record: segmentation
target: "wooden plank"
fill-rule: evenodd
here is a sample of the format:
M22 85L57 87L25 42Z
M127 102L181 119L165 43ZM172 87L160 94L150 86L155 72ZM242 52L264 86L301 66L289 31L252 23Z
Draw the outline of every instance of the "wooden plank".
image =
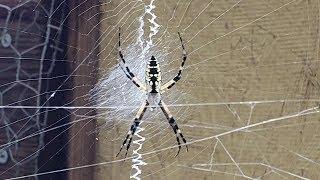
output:
M98 22L99 17L93 18L88 22L85 21L100 10L98 7L91 8L88 12L82 13L94 4L97 4L98 0L90 0L82 2L75 0L69 0L70 13L68 20L68 30L69 28L68 37L68 59L72 62L72 66L70 70L72 74L72 87L76 87L72 93L71 101L73 106L90 106L91 104L90 100L88 97L89 92L96 82L96 71L98 59L97 58L98 49L94 49L99 34L98 27L94 27ZM72 112L73 114L71 121L77 121L84 117L89 117L84 121L78 122L73 125L72 126L69 132L69 137L70 141L69 146L69 158L68 160L70 168L85 165L89 165L95 162L95 134L89 134L96 128L95 119L89 116L95 115L95 109L78 109ZM93 167L89 167L78 170L69 171L69 180L84 180L93 179Z
M312 179L319 179L320 175L318 162L319 156L319 113L287 118L286 117L318 105L312 99L319 99L319 75L320 71L319 58L319 3L315 1L281 1L277 0L261 1L252 0L240 1L211 0L184 1L169 0L155 2L156 23L160 24L160 32L154 39L160 46L153 47L156 52L170 53L161 65L164 76L173 76L167 71L176 72L179 66L181 54L176 32L181 31L184 39L189 42L185 45L189 55L181 81L163 96L167 99L177 89L186 92L187 103L185 107L172 107L174 114L179 114L179 111L186 112L187 116L178 116L177 121L189 142L205 138L208 140L190 144L188 153L183 148L178 156L174 158L177 148L164 150L143 156L148 164L142 167L142 179L245 179L230 157L234 158L237 163L257 163L259 164L239 164L245 175L255 178L278 179L295 179L290 173ZM174 136L165 119L161 116L154 116L143 123L144 130L143 134L147 138L141 152L148 153L176 145ZM97 162L108 162L124 158L115 156L130 125L129 118L115 123L117 127L99 132L99 139L103 139L97 146ZM114 2L105 9L106 20L102 24L103 29L112 29L111 25L118 23L124 27L123 38L130 42L135 38L132 32L138 29L138 23L132 22L139 17L134 14L119 23L130 7ZM95 173L96 180L115 179L129 179L132 161L127 160L97 167ZM248 124L259 124L248 131L239 131L221 136L216 147L217 140L209 137L245 126ZM117 58L116 48L112 49L116 40L108 47L103 47L102 57ZM101 73L105 73L117 60L113 62L100 62ZM283 170L282 172L264 166L259 163L266 163ZM265 121L280 118L280 121L258 125ZM188 103L200 103L199 106L188 107ZM110 12L116 8L125 10L114 13ZM145 30L150 25L145 16ZM111 32L106 38L112 37L117 32ZM226 152L220 142L225 146L230 156ZM201 103L212 103L212 105L201 105ZM253 101L262 102L257 104L249 103ZM274 99L273 103L263 102ZM131 146L130 156L135 147ZM117 13L117 17L111 16ZM290 102L293 98L296 102ZM129 47L124 45L123 49Z

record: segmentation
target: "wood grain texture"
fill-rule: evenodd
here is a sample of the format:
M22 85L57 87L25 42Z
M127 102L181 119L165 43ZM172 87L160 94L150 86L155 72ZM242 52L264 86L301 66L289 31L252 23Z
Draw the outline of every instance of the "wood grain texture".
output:
M173 41L168 47L160 43L156 48L167 48L170 53L167 57L170 64L161 67L167 76L172 76L171 70L175 70L179 67L181 54L178 41L176 31L182 32L182 36L187 42L186 47L188 54L187 67L182 80L174 87L187 92L190 96L189 103L218 103L211 106L194 106L189 109L189 119L178 119L181 128L189 142L206 138L208 139L190 144L188 153L183 149L179 157L174 157L176 149L165 150L144 156L148 165L142 167L142 179L244 179L236 165L238 165L244 174L250 177L268 179L297 179L292 174L312 179L319 179L319 147L320 137L318 133L320 126L319 121L320 117L319 113L303 114L305 110L318 107L320 85L318 76L320 72L319 57L319 1L313 0L308 1L274 0L264 1L248 0L242 1L237 5L235 0L203 0L183 1L168 0L155 2L156 22L161 25L160 32L155 38L161 42ZM148 121L143 125L146 129L143 134L147 137L142 152L147 153L175 145L174 135L167 126L164 118L156 118ZM108 162L119 159L115 157L130 123L116 123L115 128L102 131L99 135L99 141L96 158L96 162ZM128 179L131 169L131 160L95 167L95 180L115 179ZM131 24L144 10L134 12L122 25L129 28L123 32L124 36L132 36L131 32L139 27L136 23ZM116 17L104 20L102 24L103 29L108 29L121 20L130 7L123 6L124 10L118 13ZM114 44L102 47L102 59L110 54L117 58L116 50L110 47L116 43L116 39L112 39ZM224 135L216 139L210 137L252 124L257 124L246 131L238 131ZM114 2L102 8L107 18L111 16L110 10L117 7L120 2ZM100 77L112 64L102 61L100 65ZM189 107L174 108L173 113L179 117L179 111ZM196 17L208 5L205 11ZM262 123L271 120L275 122ZM238 163L234 163L230 156ZM147 35L149 30L145 28Z
M75 0L69 1L70 13L68 19L68 28L69 32L68 41L68 58L72 64L70 70L72 78L68 82L72 84L72 87L78 87L71 93L70 100L71 104L75 106L90 106L90 100L88 96L89 92L92 88L96 81L95 71L97 68L97 57L98 49L93 49L97 45L96 41L99 35L99 26L94 27L97 23L99 16L91 20L92 23L83 24L86 19L99 12L99 7L93 8L85 13L83 13L89 6L98 2L95 0L88 0L83 3ZM79 109L72 112L72 116L71 121L78 121L86 117L84 120L73 124L69 132L69 167L75 167L94 163L95 157L95 134L89 133L94 130L96 126L94 117L95 111L86 109ZM69 180L84 180L93 179L93 167L77 170L69 171Z

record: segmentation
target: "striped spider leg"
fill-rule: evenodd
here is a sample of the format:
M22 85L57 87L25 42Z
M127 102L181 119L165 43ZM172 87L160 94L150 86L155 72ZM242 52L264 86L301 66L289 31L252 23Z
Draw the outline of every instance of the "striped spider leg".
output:
M182 73L185 63L185 62L187 58L187 54L184 46L183 41L179 32L178 33L182 49L182 60L179 71L178 72L176 76L171 80L165 84L161 87L161 92L163 92L169 89L175 85L181 78Z
M188 147L186 143L187 143L186 140L183 135L176 122L174 118L170 112L166 104L161 100L159 103L159 105L161 109L166 117L168 121L176 136L176 140L178 144L178 148L179 148L177 153L176 156L179 154L181 148L181 144L180 139L181 138L183 142L186 146L188 152Z
M120 64L120 66L121 68L127 77L137 86L140 90L145 92L146 91L146 87L143 83L142 85L141 81L134 75L126 64L126 62L122 53L121 44L121 37L120 26L119 29L119 35L118 48L118 52L124 66L123 68Z
M146 110L148 105L149 105L148 101L145 101L141 106L135 117L134 121L129 130L126 137L121 146L119 151L116 156L117 157L120 153L123 147L126 145L126 149L125 158L127 155L127 153L130 147L132 140L133 136L135 133L140 124L142 118ZM128 145L127 143L128 140Z

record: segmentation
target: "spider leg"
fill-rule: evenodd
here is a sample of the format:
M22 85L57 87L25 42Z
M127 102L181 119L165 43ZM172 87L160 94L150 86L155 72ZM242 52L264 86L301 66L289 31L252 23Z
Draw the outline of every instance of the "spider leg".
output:
M124 68L120 65L121 68L125 74L139 89L143 91L146 91L146 89L145 85L141 83L141 82L132 72L126 64L126 62L124 58L124 55L122 54L121 43L121 39L120 26L119 29L119 34L118 49L119 55L121 59L123 64L124 64Z
M188 143L187 142L177 124L174 118L170 112L166 104L161 100L159 103L159 105L164 114L168 120L168 121L174 132L176 136L176 140L178 144L178 148L179 148L177 153L176 156L179 154L181 148L181 144L180 139L181 138L183 142L186 146L187 151L188 151L188 147L186 143Z
M181 44L182 50L182 60L179 71L178 72L174 78L168 82L164 84L161 88L162 93L163 92L172 87L181 79L181 77L184 65L185 65L185 62L187 58L187 54L184 46L183 41L181 37L179 31L178 33Z
M120 153L124 146L126 146L126 150L125 157L127 156L127 153L131 145L132 140L133 136L140 124L142 118L146 110L148 105L149 105L148 101L145 101L141 106L135 117L135 118L127 134L125 139L122 144L119 151L116 156L117 157ZM128 145L127 143L128 140Z

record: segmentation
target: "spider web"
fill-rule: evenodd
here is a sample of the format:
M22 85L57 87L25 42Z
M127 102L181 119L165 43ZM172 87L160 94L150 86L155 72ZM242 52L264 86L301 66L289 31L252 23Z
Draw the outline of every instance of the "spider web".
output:
M265 1L243 0L185 0L128 0L119 1L105 0L86 8L83 13L89 13L93 7L100 7L102 12L84 20L88 24L95 16L102 16L96 27L100 27L100 36L98 41L100 46L98 74L100 80L87 96L91 98L94 105L79 107L61 107L71 112L82 108L97 110L95 117L98 121L97 129L89 133L96 133L98 143L95 163L42 173L36 173L26 177L69 171L91 167L95 167L95 179L105 179L107 175L115 179L141 178L146 179L263 179L317 179L319 175L319 137L317 133L319 126L319 45L319 28L320 2L315 0L280 0ZM131 150L127 158L115 156L138 109L145 97L124 75L119 66L117 50L117 40L118 27L122 28L122 49L129 66L138 77L143 80L146 61L153 55L159 60L165 83L177 73L181 58L181 50L178 37L176 32L181 32L188 54L188 58L182 79L174 88L163 95L163 99L168 105L188 141L189 153L183 146L179 156L175 157L177 147L174 135L161 111L147 111L143 119L142 127L135 140L142 138L138 145L133 145L130 149L139 150L143 163L137 169L142 171L135 176L136 171L132 169ZM73 9L66 12L68 18ZM38 107L45 104L32 104ZM92 36L89 32L83 36ZM24 178L17 175L16 179ZM79 60L84 62L86 58Z

